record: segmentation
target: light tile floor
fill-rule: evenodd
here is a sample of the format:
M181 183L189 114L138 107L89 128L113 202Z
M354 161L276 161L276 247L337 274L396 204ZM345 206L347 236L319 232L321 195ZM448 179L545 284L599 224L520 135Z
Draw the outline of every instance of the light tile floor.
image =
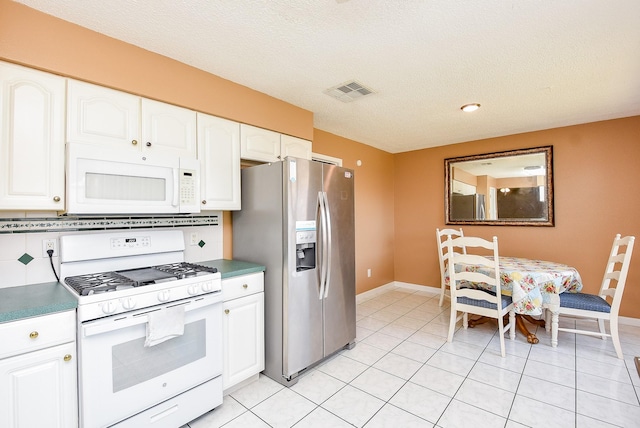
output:
M625 360L617 360L611 340L560 332L558 348L551 348L549 334L541 327L535 331L541 342L531 346L519 332L515 341L506 340L507 357L501 358L496 324L488 323L469 330L458 329L452 343L446 343L450 309L438 307L438 296L430 292L399 287L385 288L378 293L359 300L357 308L357 345L351 350L344 350L302 376L296 385L286 388L262 375L256 381L225 397L223 405L188 424L189 428L336 427L397 428L420 427L547 427L640 427L640 380L633 359L640 351L640 327L621 326L621 339ZM573 320L562 320L563 325L574 324Z

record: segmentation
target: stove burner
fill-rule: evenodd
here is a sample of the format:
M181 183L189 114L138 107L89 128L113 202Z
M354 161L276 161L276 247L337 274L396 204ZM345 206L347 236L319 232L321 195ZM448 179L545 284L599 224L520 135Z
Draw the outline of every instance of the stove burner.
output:
M176 280L218 272L218 269L195 264L183 262L175 263L144 268L113 272L106 272L80 275L66 278L65 283L75 290L79 295L83 296L114 291L147 285L170 280Z
M218 271L217 268L212 268L200 265L183 262L177 263L155 266L154 268L161 271L172 275L179 279L181 279L201 275L211 273L215 273Z
M135 282L115 272L104 272L102 273L88 274L65 278L65 282L75 290L82 296L113 291L135 287Z

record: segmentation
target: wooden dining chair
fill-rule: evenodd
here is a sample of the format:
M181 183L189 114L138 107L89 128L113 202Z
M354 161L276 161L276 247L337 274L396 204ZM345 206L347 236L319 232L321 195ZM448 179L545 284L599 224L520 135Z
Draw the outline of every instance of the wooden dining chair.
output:
M504 337L506 331L510 331L510 339L515 339L515 316L514 307L511 297L502 295L500 280L499 255L497 237L494 236L491 242L477 237L461 237L453 239L448 237L446 243L447 247L448 273L451 297L451 306L450 323L447 341L452 341L457 322L462 318L464 328L468 328L468 314L474 314L497 319L500 338L501 352L502 357L506 356ZM493 257L489 258L475 253L485 251L481 249L490 250ZM454 247L464 247L468 253L458 253L454 251ZM503 317L509 313L509 322L505 327ZM458 312L463 313L459 317Z
M630 235L623 238L618 233L614 240L605 271L600 290L597 295L585 293L563 293L559 294L560 302L559 315L592 320L598 323L598 331L580 329L558 328L558 331L562 331L595 336L599 336L604 340L611 336L618 359L623 359L618 330L618 315L633 249L635 237ZM609 321L610 334L605 331L605 320Z
M447 249L447 244L446 242L448 237L463 237L464 235L462 227L458 230L454 229L445 229L441 230L437 228L436 231L436 239L438 248L438 252L440 271L441 286L439 306L442 306L445 297L447 286L445 282L445 274L446 268L445 264ZM458 252L466 253L466 249L463 247L457 250Z

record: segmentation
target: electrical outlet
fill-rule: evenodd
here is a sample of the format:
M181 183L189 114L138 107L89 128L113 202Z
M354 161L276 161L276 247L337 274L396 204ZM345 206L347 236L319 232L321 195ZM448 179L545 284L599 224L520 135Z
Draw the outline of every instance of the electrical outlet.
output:
M53 250L53 256L58 256L57 251L57 240L55 239L44 239L42 242L42 256L48 258L49 256L47 252L49 250Z
M196 232L192 232L190 235L190 244L191 246L195 246L198 245L199 239L198 240L198 235Z
M368 268L370 269L367 269L367 277L371 277L372 275L372 269Z

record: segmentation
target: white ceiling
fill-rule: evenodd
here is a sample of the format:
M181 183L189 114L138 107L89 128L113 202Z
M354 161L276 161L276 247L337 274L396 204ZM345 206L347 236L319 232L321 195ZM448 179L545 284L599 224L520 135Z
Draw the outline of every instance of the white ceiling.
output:
M393 153L505 135L602 120L640 115L640 0L456 0L16 0L28 6L182 62L314 112L314 127ZM326 89L355 79L377 93L345 104L323 93ZM477 102L483 106L474 113L462 113L459 108L464 104Z

